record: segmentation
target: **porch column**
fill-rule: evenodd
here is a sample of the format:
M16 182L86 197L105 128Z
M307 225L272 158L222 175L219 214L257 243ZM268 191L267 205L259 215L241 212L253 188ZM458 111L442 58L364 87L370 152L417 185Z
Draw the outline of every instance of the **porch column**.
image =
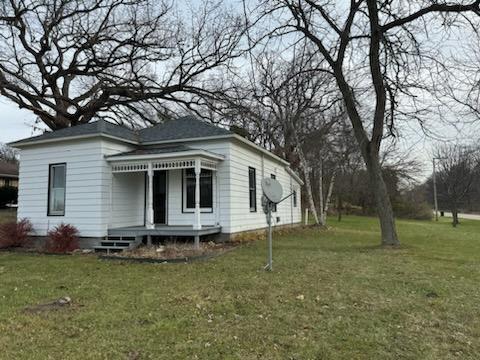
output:
M153 201L153 166L151 162L148 165L147 176L148 174L148 187L147 198L146 219L146 226L149 230L154 228L154 222Z
M195 210L194 215L195 215L193 228L196 229L201 229L200 208L200 180L201 166L200 159L196 159L195 162Z

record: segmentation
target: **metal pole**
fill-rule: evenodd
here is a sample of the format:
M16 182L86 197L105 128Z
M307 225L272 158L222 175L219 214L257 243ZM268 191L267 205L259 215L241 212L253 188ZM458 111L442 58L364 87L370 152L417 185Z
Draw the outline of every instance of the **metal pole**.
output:
M438 221L438 205L437 196L436 177L436 173L435 158L433 158L433 184L434 198L435 220Z
M268 234L268 245L269 249L268 260L267 270L272 272L273 268L272 262L273 264L272 255L272 228L271 211L271 207L272 205L269 201L268 208L268 223L269 227Z

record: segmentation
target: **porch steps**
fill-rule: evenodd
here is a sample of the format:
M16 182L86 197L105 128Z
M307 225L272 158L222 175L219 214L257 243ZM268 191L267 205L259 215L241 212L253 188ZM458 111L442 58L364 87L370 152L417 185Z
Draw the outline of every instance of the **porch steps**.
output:
M132 249L138 247L142 240L142 236L106 236L105 239L100 241L100 244L94 247L94 251L106 251L108 254L111 250L113 252L117 252L128 249Z

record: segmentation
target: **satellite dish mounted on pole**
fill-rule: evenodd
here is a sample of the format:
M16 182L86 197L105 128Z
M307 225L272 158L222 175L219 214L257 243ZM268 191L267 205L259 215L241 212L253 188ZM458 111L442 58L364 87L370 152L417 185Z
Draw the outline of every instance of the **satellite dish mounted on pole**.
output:
M272 222L271 215L272 207L277 204L284 200L293 194L293 193L282 199L283 190L281 184L277 180L270 178L264 178L261 183L263 193L262 200L262 205L264 212L267 216L268 232L268 246L269 250L268 261L267 265L265 267L266 270L272 271Z

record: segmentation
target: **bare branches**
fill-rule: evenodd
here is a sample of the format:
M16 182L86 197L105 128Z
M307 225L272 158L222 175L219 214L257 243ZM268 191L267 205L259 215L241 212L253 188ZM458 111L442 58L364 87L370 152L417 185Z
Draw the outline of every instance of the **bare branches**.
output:
M0 93L19 106L30 110L52 129L65 127L87 122L94 118L109 118L121 122L151 122L156 120L156 110L182 96L193 93L197 96L212 94L202 78L221 66L228 66L230 61L242 55L246 49L242 44L245 27L238 16L228 15L220 5L205 3L192 10L192 23L186 24L183 16L177 14L177 10L166 2L118 0L80 0L47 2L36 0L21 1L13 0L3 4L0 13Z

